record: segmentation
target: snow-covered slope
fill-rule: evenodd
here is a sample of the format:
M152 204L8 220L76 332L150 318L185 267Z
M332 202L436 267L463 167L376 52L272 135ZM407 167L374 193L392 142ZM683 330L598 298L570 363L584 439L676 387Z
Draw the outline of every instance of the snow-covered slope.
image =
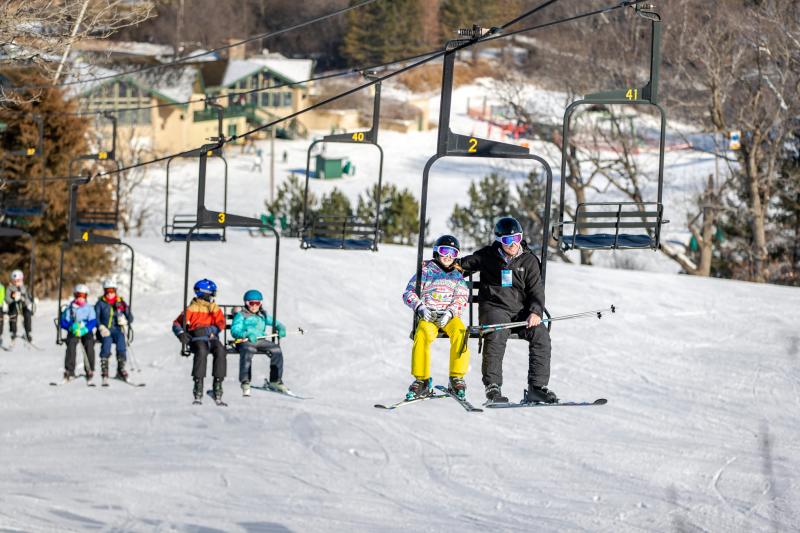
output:
M315 397L305 402L256 390L246 399L238 391L238 356L229 356L225 407L191 405L191 360L181 358L169 324L182 308L184 245L162 243L164 169L153 168L137 192L133 213L144 212L145 235L126 239L136 249L135 331L134 356L141 370L131 377L148 385L137 389L113 381L110 389L88 388L80 382L49 388L62 372L64 349L54 344L55 302L41 301L34 323L38 351L18 346L11 352L0 351L0 531L406 531L410 529L441 531L756 531L800 529L796 412L800 403L800 335L795 314L800 307L798 289L634 271L548 264L548 309L556 315L617 305L617 315L555 323L551 387L565 400L610 399L604 407L500 410L469 414L447 399L392 411L376 410L372 404L401 400L409 383L411 314L399 297L415 267L416 249L382 245L380 252L301 251L296 240L282 241L278 316L292 330L303 326L307 335L285 338L286 381L296 392ZM245 289L257 287L271 297L275 241L231 230L227 244L194 243L189 278L210 277L218 282L220 303L238 303ZM468 184L499 168L514 180L523 178L528 169L485 160L447 159L436 164L430 184L429 207L432 234L445 231L454 203L465 205ZM419 193L422 168L435 149L435 131L404 135L381 131L386 181ZM679 235L682 207L714 165L709 157L671 152L667 162L666 211ZM260 172L235 148L230 151L229 212L248 216L262 211L268 192L268 163ZM372 147L330 146L327 153L350 155L359 169L354 179L311 184L317 195L338 187L353 199L374 183L378 163ZM196 162L175 161L170 213L192 212L195 200ZM506 355L504 392L517 400L526 382L526 345L511 341ZM276 154L287 152L288 162L276 164L278 183L293 169L304 169L307 141L276 141ZM465 116L466 97L481 96L473 86L454 93L454 130L482 136L484 126ZM478 344L473 340L468 394L475 404L483 401ZM624 252L618 257L662 271L676 268L654 252ZM208 207L222 208L219 162L209 164ZM435 342L433 374L439 384L447 378L447 344ZM254 375L265 376L268 363L259 357ZM557 173L558 154L545 154Z
M554 325L552 386L563 399L609 398L606 407L512 410L469 414L447 399L391 411L377 410L373 403L400 400L410 380L410 316L399 295L414 269L415 249L385 245L379 252L300 251L296 239L282 242L278 316L291 329L302 326L308 334L284 339L287 384L314 399L301 401L255 390L251 398L241 398L236 380L238 357L229 357L225 407L191 405L190 360L181 358L168 326L181 307L184 247L145 238L129 240L137 250L136 337L133 350L142 371L132 377L148 384L138 390L113 381L110 389L88 388L79 382L57 388L46 385L60 376L64 350L53 343L53 302L42 302L35 323L36 342L44 349L0 352L0 528L9 531L395 531L419 530L504 531L747 531L800 529L796 412L800 402L800 337L795 314L800 305L797 289L651 273L549 264L548 307L556 315L616 304L618 313L601 319L565 321ZM218 281L220 302L236 302L250 286L271 292L274 241L233 232L227 244L194 244L191 277L208 276ZM526 373L526 346L512 340L505 359L505 391L514 399L522 393ZM468 394L475 403L482 401L479 357L474 340ZM442 384L446 378L446 342L434 344L434 378ZM255 375L264 375L268 366L263 358L256 361Z

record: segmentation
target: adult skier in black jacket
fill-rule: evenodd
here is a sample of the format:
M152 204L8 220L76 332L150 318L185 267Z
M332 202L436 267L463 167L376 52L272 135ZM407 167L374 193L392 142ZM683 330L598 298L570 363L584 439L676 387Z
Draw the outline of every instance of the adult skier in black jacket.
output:
M461 259L461 267L466 272L480 272L479 319L481 324L490 324L526 321L528 326L513 330L506 329L489 333L484 336L482 374L487 399L494 402L507 402L508 398L502 395L502 363L508 338L513 331L529 342L528 400L555 404L558 400L556 394L547 389L550 375L551 342L548 330L542 321L545 299L544 287L541 278L540 262L524 241L521 224L512 217L502 217L495 225L496 242Z

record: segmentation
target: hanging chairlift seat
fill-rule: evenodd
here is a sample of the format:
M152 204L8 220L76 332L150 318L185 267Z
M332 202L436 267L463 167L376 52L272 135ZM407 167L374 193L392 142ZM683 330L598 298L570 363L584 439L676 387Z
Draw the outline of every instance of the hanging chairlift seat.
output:
M658 249L661 224L669 222L663 220L663 205L657 202L597 202L579 204L573 221L564 222L560 229L561 245L564 250L577 249L599 250L604 249ZM563 230L568 224L573 226L571 233ZM628 230L641 230L635 233Z
M328 249L367 250L376 251L380 235L380 231L376 226L374 221L354 216L318 215L313 219L310 230L303 232L301 246L305 249L311 248Z
M197 223L197 217L193 214L176 214L173 218L172 224L166 226L161 230L166 242L184 242L188 239L189 232ZM192 241L209 242L219 242L224 241L224 229L210 228L203 228L192 233Z

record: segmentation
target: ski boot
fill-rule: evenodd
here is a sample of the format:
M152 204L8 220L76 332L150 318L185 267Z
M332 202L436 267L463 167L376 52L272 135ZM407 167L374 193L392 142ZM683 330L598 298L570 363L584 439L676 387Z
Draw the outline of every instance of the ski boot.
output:
M102 386L108 386L109 372L109 366L107 358L101 358L100 365L101 363L101 374Z
M502 395L500 386L496 384L488 384L485 389L485 394L488 402L495 403L508 403L508 398Z
M71 381L76 378L75 373L64 370L63 379L64 383L67 383Z
M85 373L86 382L89 383L91 382L94 376L94 371L92 370L87 369L86 368Z
M406 396L406 400L412 400L421 398L432 395L432 377L425 380L416 380L410 385Z
M194 388L193 386L194 403L198 404L202 403L203 393L204 395L203 386L203 378L194 378Z
M466 384L463 378L459 377L451 376L449 379L449 384L448 391L456 396L462 400L466 399Z
M538 387L530 383L526 392L525 390L525 403L542 403L551 404L558 403L559 400L555 393L546 387Z
M286 394L289 390L287 386L283 383L281 379L276 380L278 381L273 381L269 382L267 386L272 390L281 393Z
M213 399L219 404L222 400L223 393L222 382L223 378L219 378L215 377L213 380Z
M127 381L129 375L125 368L126 363L126 359L118 357L118 362L117 373L115 378L123 381Z
M249 397L251 394L251 386L249 381L243 381L241 384L242 393L244 397Z

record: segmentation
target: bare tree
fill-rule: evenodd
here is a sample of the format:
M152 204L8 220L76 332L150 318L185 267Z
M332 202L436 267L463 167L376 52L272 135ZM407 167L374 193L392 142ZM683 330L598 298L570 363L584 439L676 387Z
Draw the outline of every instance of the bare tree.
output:
M135 1L125 0L8 0L0 3L0 68L37 66L44 73L56 72L64 51L80 40L105 38L124 27L137 24L153 15L153 3L148 0ZM14 98L13 94L6 90L0 96L0 103Z
M770 239L769 212L779 191L776 185L787 140L796 128L794 121L800 114L800 101L796 96L800 87L800 7L794 0L767 0L760 2L729 0L699 5L689 0L678 0L673 10L677 20L670 27L674 34L673 63L676 73L673 79L673 105L685 113L695 115L708 127L717 132L742 130L741 149L737 151L738 166L728 188L748 228L748 237L737 243L748 264L746 277L755 281L767 281L770 277L768 264Z

